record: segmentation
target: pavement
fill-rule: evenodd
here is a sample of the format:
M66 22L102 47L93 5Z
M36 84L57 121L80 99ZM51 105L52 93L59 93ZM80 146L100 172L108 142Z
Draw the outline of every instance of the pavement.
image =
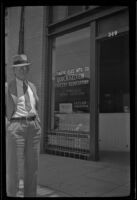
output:
M37 196L40 197L118 197L129 196L130 192L130 158L129 153L115 152L102 152L100 156L100 161L95 162L95 161L84 160L60 156L45 154L40 154L39 168L38 177L38 181Z

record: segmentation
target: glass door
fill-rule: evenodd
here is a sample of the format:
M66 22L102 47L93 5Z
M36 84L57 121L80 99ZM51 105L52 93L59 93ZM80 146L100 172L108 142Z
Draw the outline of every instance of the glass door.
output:
M99 43L99 146L100 152L105 151L126 152L130 152L130 87L129 82L130 84L129 61L129 36L127 32L118 36L100 40Z

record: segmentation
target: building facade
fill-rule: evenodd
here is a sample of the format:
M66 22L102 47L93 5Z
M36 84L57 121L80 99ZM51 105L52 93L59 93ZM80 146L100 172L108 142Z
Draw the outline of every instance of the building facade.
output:
M107 151L130 152L130 97L129 54L129 14L128 7L124 6L46 6L26 6L24 9L24 53L27 54L32 63L30 73L29 79L37 85L40 102L39 112L42 126L41 152L46 153L90 160L99 160L101 151ZM12 63L12 57L18 52L20 25L21 7L7 7L6 24L6 72L7 82L13 78L11 67Z

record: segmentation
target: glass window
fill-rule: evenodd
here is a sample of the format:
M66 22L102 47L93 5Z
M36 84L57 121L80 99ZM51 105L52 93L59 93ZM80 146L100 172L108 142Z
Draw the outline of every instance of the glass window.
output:
M90 28L89 27L58 37L53 41L52 50L52 89L51 124L51 130L68 131L76 131L89 132L90 128L90 109L89 105L90 99L90 87L89 89L90 83Z
M61 20L67 16L67 6L52 6L52 23L56 22L60 20Z
M79 12L83 11L84 7L82 6L68 6L68 16L75 14Z
M83 6L51 6L51 11L50 9L51 15L51 23L54 23L64 19L68 17L69 16L82 12L89 9L93 9L99 6L87 6L81 5Z
M85 6L52 6L51 9L52 20L51 21L52 23L57 22L61 20L66 18L67 17L80 12L84 10L85 8Z
M88 9L94 9L99 6L85 6L86 11Z

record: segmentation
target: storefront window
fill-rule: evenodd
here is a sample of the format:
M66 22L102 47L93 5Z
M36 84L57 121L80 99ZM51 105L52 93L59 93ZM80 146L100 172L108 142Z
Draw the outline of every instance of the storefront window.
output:
M50 9L51 17L50 21L51 19L50 23L55 23L59 21L67 18L68 17L73 15L83 13L81 12L86 11L90 9L94 9L99 6L88 6L82 5L80 6L51 6Z
M67 15L67 6L52 6L52 22L54 22L64 19Z
M75 14L79 12L83 11L84 7L85 6L68 6L68 16Z
M100 6L86 6L86 9L94 9Z
M53 41L52 50L52 91L51 122L51 130L60 131L86 132L90 131L90 91L90 31L89 27L58 37Z

